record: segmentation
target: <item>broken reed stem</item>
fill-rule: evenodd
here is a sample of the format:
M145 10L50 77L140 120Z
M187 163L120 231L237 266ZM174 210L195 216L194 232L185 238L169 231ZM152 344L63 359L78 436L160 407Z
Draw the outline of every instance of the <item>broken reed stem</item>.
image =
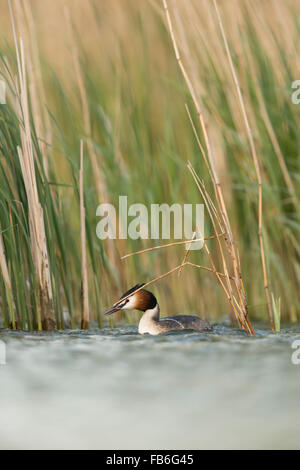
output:
M201 239L194 239L181 241L177 242L173 242L168 244L161 245L152 247L127 254L121 257L122 260L132 256L156 250L168 247L176 246L184 244L192 243L196 242L203 241L202 237ZM208 240L217 238L219 236L224 236L225 234L223 233L221 234L215 235L208 237L204 238L204 240Z
M214 270L208 267L201 266L187 261L184 263L179 265L167 272L159 276L144 284L134 292L137 292L143 289L148 286L166 277L188 265L199 268L203 269L210 272L215 272ZM122 297L122 301L130 297L131 295L130 293L127 297ZM217 273L221 276L225 276L225 274L223 273ZM233 279L233 276L229 278Z
M187 265L199 268L200 269L202 269L206 271L211 272L218 275L219 276L223 277L227 277L227 275L221 272L217 271L214 270L214 269L204 266L200 265L187 261L182 266ZM229 276L229 279L233 281L234 281L234 277L233 276Z
M227 282L228 290L226 287L217 270L209 249L205 242L204 247L207 254L211 264L212 270L215 274L234 312L239 325L250 334L252 334L251 327L249 324L247 317L244 313L243 308L243 304L238 305L238 311L234 304L234 299L236 304L237 304L229 278L228 270L221 242L218 236L218 242L221 255L223 263L225 274L224 276ZM210 217L212 223L215 231L217 234L217 230L214 218L212 214L210 206L207 200L207 192L203 183L202 186L204 187L199 186L195 171L189 161L188 167L195 181L204 201Z
M224 43L233 79L235 85L242 114L250 146L251 153L257 177L259 197L258 204L258 233L264 281L264 285L267 304L269 319L272 330L274 330L274 324L268 278L265 253L264 248L262 228L263 219L262 218L262 180L260 166L257 154L253 136L244 102L235 68L232 59L221 16L219 10L216 0L213 0L221 33Z
M188 162L188 167L192 174L197 184L197 180L200 185L201 185L205 192L205 195L213 213L215 218L218 223L220 229L225 235L224 239L226 243L228 249L231 254L232 249L231 245L227 239L226 234L226 230L224 224L226 227L226 220L222 222L217 210L210 196L206 190L204 184L200 179L193 168L190 162ZM208 169L211 179L214 183L214 177L212 173L205 154L204 150L202 146L194 123L192 118L187 103L185 107L196 139L204 160ZM237 266L239 270L239 277L242 283L242 278L240 272L240 267L239 254L237 251ZM242 290L245 295L245 292L242 285ZM218 200L218 196L216 192L217 201Z
M245 330L244 323L241 318L238 311L235 308L233 303L233 299L235 299L231 286L229 284L229 292L226 288L225 285L220 276L217 270L214 262L209 249L205 243L204 247L210 261L212 267L212 271L216 274L217 278L227 297L236 315L239 322L239 324L243 325L243 327ZM225 274L225 280L229 279L228 273ZM240 306L238 306L239 308L238 309L243 313Z
M178 277L180 277L182 270L182 268L184 264L187 260L188 257L193 243L197 233L196 230L193 234L193 236L189 243L188 249L186 251L185 255L181 264L181 269L179 269L178 273ZM203 242L204 244L204 239ZM202 242L202 239L201 240Z
M83 173L84 165L83 161L84 157L84 147L82 139L80 142L80 212L81 234L81 260L82 282L82 312L81 329L86 330L89 328L89 309L88 286L88 275L87 264L86 241L85 211L84 200L84 182Z
M216 270L214 263L206 245L205 248L213 268L212 270L216 275L219 282L232 308L240 327L246 331L251 335L255 334L252 326L248 318L246 303L245 299L240 296L239 287L236 281L236 276L235 274L234 279L240 301L238 305L238 311L235 304L236 302L231 283L229 281L230 277L228 271L226 260L221 241L219 237L217 237L220 252L228 288L228 290ZM200 180L190 162L188 164L188 168L192 175L208 211L215 233L218 233L216 223L213 214L214 214L222 231L222 226L217 211L210 198L204 185ZM230 246L226 245L230 252Z
M16 82L16 86L19 90L19 105L20 125L21 147L17 147L18 154L25 187L28 203L28 214L32 257L35 270L38 293L38 304L36 322L36 326L38 330L42 329L49 331L56 329L56 321L54 311L49 260L46 239L43 210L39 200L35 170L35 162L31 131L29 107L29 101L27 89L26 65L23 41L20 38L20 51L19 48L16 33L14 18L11 2L9 0L9 5L16 51L19 77L19 88Z
M213 203L208 193L204 184L200 179L196 173L190 162L189 161L188 167L191 172L194 179L204 201L210 217L214 229L217 234L217 228L216 223L218 223L220 229L224 231L224 228L221 221L216 208ZM228 274L228 270L225 256L223 250L222 244L220 239L218 237L218 243L223 264L224 270L227 276L227 283L230 293L227 293L229 301L232 303L234 296L231 284L228 281L229 277ZM235 281L236 287L240 301L240 305L243 306L242 310L244 310L245 320L247 323L247 309L245 296L242 297L240 294L240 287L236 281L236 275L234 279ZM231 244L227 242L226 236L225 238L226 246L231 257L233 259ZM242 279L241 276L240 274L240 279ZM232 304L232 305L234 309L234 305Z
M179 265L169 271L159 276L144 284L139 288L134 292L137 292L154 283L168 276L174 272L178 270L183 266L181 265ZM130 297L133 294L130 294L125 297L122 297L122 300L124 300Z
M237 249L235 254L235 249L234 244L232 245L229 243L225 235L224 239L227 248L231 259L236 259L236 262L234 264L236 275L234 279L238 295L240 302L239 308L243 316L245 316L245 320L253 334L254 334L253 328L248 318L247 304L246 295L241 274L239 254ZM205 187L204 183L202 182L189 162L188 166L192 169L193 173L192 173L197 185L200 192L209 210L209 214L216 232L217 230L214 220L215 218L221 230L224 230L224 228L215 206L210 196ZM227 275L228 272L221 244L219 240L218 240L224 268ZM228 283L229 290L231 291L231 297L236 301L230 283ZM237 277L240 282L237 282ZM233 308L235 308L233 304ZM243 307L241 310L241 306ZM200 189L199 184L201 187Z
M214 156L203 114L191 81L185 68L182 61L174 32L171 18L166 0L162 0L166 16L168 26L177 62L182 73L187 86L195 106L202 130L206 147L208 154L208 161L206 158L205 153L201 145L200 146L201 152L206 163L209 162L209 172L213 183L221 217L225 227L230 256L232 260L234 272L239 298L241 302L239 309L243 314L241 320L237 312L233 302L231 303L238 321L245 330L251 335L255 334L252 326L248 319L247 310L247 306L243 292L241 281L241 275L239 267L239 259L237 255L225 202L215 162ZM227 275L227 282L230 290L231 288L229 280ZM195 131L194 125L193 127L194 133ZM199 139L196 140L200 143Z

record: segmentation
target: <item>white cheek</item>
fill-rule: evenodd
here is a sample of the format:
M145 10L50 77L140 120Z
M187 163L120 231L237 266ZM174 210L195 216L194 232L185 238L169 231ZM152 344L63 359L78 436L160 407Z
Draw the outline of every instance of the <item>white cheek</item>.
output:
M131 297L132 298L129 298L127 303L126 304L124 308L127 309L134 309L135 307L135 299Z

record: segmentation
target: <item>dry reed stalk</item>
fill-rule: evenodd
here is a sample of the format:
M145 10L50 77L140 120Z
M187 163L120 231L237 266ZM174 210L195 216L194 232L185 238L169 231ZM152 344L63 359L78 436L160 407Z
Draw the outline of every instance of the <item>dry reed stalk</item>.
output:
M98 195L101 199L106 196L107 191L100 170L96 153L91 139L92 131L91 121L87 94L81 69L78 48L74 37L71 17L69 9L65 5L65 14L69 38L71 47L73 63L79 91L81 104L83 115L84 130L86 135L88 150L92 165Z
M214 227L217 232L214 220L215 218L218 223L220 229L223 231L225 230L217 210L203 184L199 179L195 172L189 163L188 166L197 184L199 183L205 191L205 197L206 203L210 208L211 211L210 216ZM205 152L202 146L195 126L192 118L187 103L185 107L197 142L204 160L209 172L212 181L215 181L209 165L208 161L206 157ZM238 275L239 277L244 298L242 300L240 294L239 295L241 302L244 306L244 310L247 315L246 295L244 290L242 278L240 273L240 269L239 254L237 250L237 263L236 265L239 269ZM224 256L220 240L218 240L221 255L224 267L226 268L227 278L233 279L228 274ZM232 297L225 291L225 292L232 305ZM230 253L231 248L229 243L227 243L227 247ZM198 187L201 193L203 198L203 191ZM228 289L232 290L230 284ZM236 316L239 322L239 317L237 314ZM234 304L232 306L234 311L235 309ZM238 290L240 288L236 285ZM241 328L244 327L240 324ZM214 217L213 219L212 213ZM226 236L224 239L226 240Z
M205 266L199 265L198 264L187 261L182 265L187 265L199 268L200 269L202 269L206 271L214 273L222 277L226 277L226 274L222 273L223 272L216 271L213 269ZM229 276L229 279L233 281L234 281L234 277L233 276Z
M227 283L230 293L230 301L237 319L242 328L250 335L256 334L248 318L246 301L243 286L241 279L242 278L240 270L239 259L235 245L227 211L222 189L220 181L215 163L213 151L204 117L198 100L192 83L182 61L175 35L171 18L166 0L162 0L166 16L167 23L177 61L186 83L195 106L202 130L208 155L208 161L205 157L205 153L202 147L200 146L205 162L209 164L209 172L214 186L216 198L219 209L219 217L223 224L226 232L226 242L232 262L235 280L235 284L237 289L239 299L239 303L235 300L238 305L238 310L243 314L240 316L233 302L234 299L229 279L228 271L226 267L225 257L222 254L223 263L225 271ZM224 289L225 286L219 277L219 281ZM219 243L220 249L222 255L221 243ZM200 143L199 139L196 140ZM227 291L225 287L225 293Z
M134 292L138 292L140 290L144 289L150 285L164 278L181 269L185 266L192 266L203 269L210 272L215 272L214 270L208 267L197 265L188 261L186 261L186 262L177 266L173 268L167 272L145 283L139 288ZM217 273L221 276L225 276L225 274L219 272ZM131 293L129 295L123 298L124 300L130 297Z
M196 239L192 238L191 240L186 240L177 242L173 242L168 244L161 245L152 247L127 254L121 257L122 260L132 256L137 255L148 252L164 248L176 246L190 243L190 244L201 241L204 239ZM219 236L223 236L224 234L225 233L221 234L215 235L208 237L207 236L204 240L208 240L217 238Z
M220 206L222 217L224 219L228 234L232 240L232 235L226 208L218 174L216 167L212 146L209 137L207 128L202 111L191 81L183 64L176 40L170 15L166 0L163 1L168 26L175 54L176 59L185 80L191 96L199 119L203 134L208 154L209 160L210 175L214 184L217 199ZM205 157L205 153L201 145L200 145L200 149L203 154L204 159L207 165L208 161ZM199 145L200 143L200 139L196 139Z
M15 317L15 308L13 300L13 296L10 278L7 263L5 252L3 239L2 232L0 226L0 266L5 286L8 306L9 308L9 323L12 329L17 329L17 323Z
M182 265L178 265L167 272L155 278L148 282L143 284L140 288L139 288L134 292L137 292L154 283L170 275L178 270L182 268ZM131 296L131 294L130 294L125 297L122 297L122 301L123 299L125 300ZM187 264L186 262L185 265Z
M89 328L89 309L88 286L88 275L87 264L86 241L85 212L84 199L84 182L83 171L84 165L83 161L84 155L84 149L83 142L81 139L80 146L80 211L81 233L81 260L82 282L82 312L81 329L86 330Z
M56 329L56 323L53 305L51 279L45 230L43 209L39 201L34 163L34 153L31 132L28 95L27 90L26 64L25 60L24 45L22 39L20 39L20 50L18 44L12 7L10 0L9 5L12 23L13 32L16 50L19 80L19 87L17 82L15 87L19 88L19 105L20 125L21 147L17 148L22 173L28 202L28 212L30 235L31 251L36 274L38 290L38 295L39 311L37 321L37 328L49 331Z
M214 179L213 176L211 172L211 169L209 165L205 151L200 141L195 125L191 116L189 108L187 104L185 104L186 111L188 115L192 128L193 132L197 142L197 144L199 147L204 161L206 165L210 175L210 176L213 182Z
M281 170L284 179L292 200L295 208L300 214L300 205L292 179L290 175L283 155L275 132L273 128L261 90L259 86L257 86L258 93L258 97L260 108L266 127L269 137L271 142Z
M2 232L0 226L0 265L2 273L3 278L6 285L9 289L11 292L11 284L8 269L7 264L4 247Z
M29 27L32 53L34 68L34 73L36 76L37 85L37 89L40 95L41 101L41 105L40 105L42 117L41 132L41 137L39 142L43 158L44 165L46 176L48 176L48 166L47 145L52 145L52 130L51 123L48 111L46 109L46 95L42 76L41 65L39 57L39 53L37 35L36 27L32 12L32 8L30 2L27 0L23 0L24 9L27 20Z
M237 302L230 280L233 277L229 275L229 271L226 260L221 241L219 238L217 239L225 273L224 275L227 285L227 289L217 270L211 254L206 244L203 245L212 267L212 270L215 274L233 310L239 325L243 329L249 334L253 334L253 329L247 317L247 313L243 299L239 298L240 304ZM203 182L201 187L200 182L192 166L189 161L188 167L194 179L205 204L215 231L217 233L216 223L211 206L209 202L209 196ZM236 283L236 278L234 277L233 279L238 292L238 287Z
M83 115L83 119L84 129L86 136L88 151L91 160L98 199L101 201L109 202L110 200L104 179L98 163L98 159L92 140L92 129L88 98L80 65L80 61L78 49L74 36L70 12L67 6L65 6L65 15L70 43L72 51L73 64L77 81ZM111 261L115 267L118 265L118 257L115 245L111 239L107 239L107 244L108 254Z
M25 46L27 66L29 81L30 96L32 108L32 113L40 150L42 155L44 170L47 177L48 175L47 143L51 143L52 138L51 131L50 119L48 114L45 110L45 92L43 84L39 55L36 30L31 8L30 2L26 0L14 1L18 27L22 34ZM39 163L37 158L37 165Z
M188 162L188 168L191 174L204 201L205 205L210 217L214 230L216 234L221 256L224 269L225 273L228 273L228 269L222 245L218 232L217 226L216 224L218 223L220 229L224 232L224 228L221 221L216 209L211 200L203 182L201 182L190 162ZM226 239L226 233L225 235L225 241Z
M181 266L182 266L180 270L179 268L178 274L178 277L180 277L182 270L182 268L187 260L190 253L191 248L196 236L197 232L195 231L193 234L193 236L189 243L188 249L186 249L186 252L182 261ZM204 242L204 240L200 239L198 240Z
M246 297L243 288L241 273L235 271L235 276L230 276L226 258L220 238L217 237L220 253L225 274L224 275L227 285L227 289L226 287L216 270L216 268L211 255L206 245L205 246L205 250L210 260L213 270L216 274L218 280L232 308L236 318L241 328L251 335L255 334L254 330L248 317ZM215 232L217 233L217 223L222 231L224 229L221 218L208 193L203 182L201 182L190 162L189 162L188 167L192 175L200 193L203 199ZM225 246L233 265L233 270L236 266L234 262L231 250L232 248L224 236ZM228 280L233 279L238 296L239 302L236 299L232 285ZM238 274L241 285L237 284L237 276ZM243 295L242 297L240 290L243 290ZM239 259L237 264L239 267Z
M239 292L239 297L244 296L243 305L244 303L245 316L247 316L247 309L240 269L238 253L236 249L228 216L223 192L215 163L213 149L209 137L207 128L199 102L196 98L196 94L193 88L191 81L188 76L180 56L168 8L165 8L170 32L172 39L175 54L195 105L200 122L208 153L208 161L203 148L197 135L196 130L191 118L187 105L186 106L196 139L205 162L208 167L209 173L214 185L215 192L220 212L220 217L223 221L224 226L226 227L227 237L225 239L227 243L229 252L232 259L234 271L236 276L236 281ZM167 6L166 2L163 3Z
M249 142L252 157L256 173L259 194L258 209L258 233L264 281L264 285L267 304L269 319L272 330L274 330L274 323L269 286L264 247L262 225L263 224L262 207L263 198L262 193L262 180L260 166L257 154L253 136L249 121L241 90L238 79L232 59L221 16L219 10L216 0L213 0L222 37L224 42L225 48L237 94Z

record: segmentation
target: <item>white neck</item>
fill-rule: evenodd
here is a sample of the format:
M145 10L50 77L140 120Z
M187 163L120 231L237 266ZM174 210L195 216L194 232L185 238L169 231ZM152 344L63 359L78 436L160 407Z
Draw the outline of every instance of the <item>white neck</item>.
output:
M158 302L155 307L151 309L146 310L143 315L139 323L139 333L143 334L145 333L149 333L155 323L159 321L160 315L160 308L158 304Z

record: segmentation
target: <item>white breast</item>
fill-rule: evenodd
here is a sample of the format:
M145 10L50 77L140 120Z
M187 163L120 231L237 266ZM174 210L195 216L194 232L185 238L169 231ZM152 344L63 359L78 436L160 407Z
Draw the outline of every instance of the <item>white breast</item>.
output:
M148 333L152 335L156 335L160 333L159 326L158 327L159 314L160 312L158 304L152 309L148 309L143 315L139 323L138 330L140 334L143 334Z

